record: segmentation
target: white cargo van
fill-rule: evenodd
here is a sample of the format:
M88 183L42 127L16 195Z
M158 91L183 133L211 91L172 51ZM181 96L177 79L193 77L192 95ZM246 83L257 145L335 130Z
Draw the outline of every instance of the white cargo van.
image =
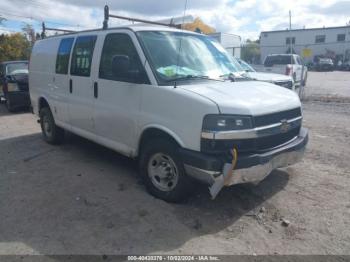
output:
M147 188L155 196L168 201L180 201L191 193L191 188L199 181L208 184L213 198L225 186L241 183L258 183L275 169L293 164L300 160L308 140L308 132L302 125L302 113L300 100L293 91L270 83L259 82L235 76L236 69L231 57L218 43L203 35L160 26L136 25L125 27L87 31L50 37L36 42L31 55L29 71L30 95L34 113L39 116L44 140L53 144L62 142L65 129L125 155L137 159Z

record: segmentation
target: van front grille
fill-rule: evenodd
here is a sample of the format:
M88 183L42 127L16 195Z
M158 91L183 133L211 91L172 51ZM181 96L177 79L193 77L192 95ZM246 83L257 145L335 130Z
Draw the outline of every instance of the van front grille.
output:
M299 117L301 116L301 108L299 107L297 108L285 111L269 114L257 116L253 117L253 122L255 127L260 127L269 125L273 124L278 123L282 120L286 119L287 120Z

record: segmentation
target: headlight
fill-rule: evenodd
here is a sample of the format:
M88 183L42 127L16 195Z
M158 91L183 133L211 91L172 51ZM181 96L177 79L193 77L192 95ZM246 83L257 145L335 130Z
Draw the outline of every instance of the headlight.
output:
M236 130L251 129L252 127L252 121L251 117L247 116L231 115L207 115L204 117L203 124L203 128L202 126L203 131L223 131Z
M8 83L7 86L7 91L9 92L20 91L19 87L17 83Z

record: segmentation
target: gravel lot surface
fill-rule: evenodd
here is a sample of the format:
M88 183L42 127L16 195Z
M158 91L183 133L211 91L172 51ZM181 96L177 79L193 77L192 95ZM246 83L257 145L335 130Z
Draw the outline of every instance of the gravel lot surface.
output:
M33 114L22 112L11 114L7 113L4 105L0 105L0 254L204 254L350 254L350 103L321 102L314 97L325 97L330 94L342 97L350 97L350 73L310 73L306 92L308 98L304 104L304 123L310 130L310 140L304 161L294 166L274 172L258 185L243 185L227 188L212 202L205 187L199 187L196 193L187 203L179 205L165 203L150 196L138 178L135 162L105 148L70 134L62 146L47 145L41 138L39 126ZM283 225L283 220L288 220L289 226Z
M316 100L328 102L328 101L339 102L346 102L350 103L350 72L333 71L335 72L308 72L308 76L306 92L306 96L311 100Z

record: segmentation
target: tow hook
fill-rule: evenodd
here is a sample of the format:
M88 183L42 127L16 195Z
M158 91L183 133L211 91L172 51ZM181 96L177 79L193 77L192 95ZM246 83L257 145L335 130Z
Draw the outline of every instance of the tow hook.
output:
M233 175L233 170L235 169L237 162L238 155L236 147L231 150L232 158L232 162L230 165L226 165L224 169L222 174L215 178L215 180L213 184L209 187L209 191L212 198L214 200L223 187L229 185L229 183Z
M41 123L40 119L37 119L37 123L40 124Z

